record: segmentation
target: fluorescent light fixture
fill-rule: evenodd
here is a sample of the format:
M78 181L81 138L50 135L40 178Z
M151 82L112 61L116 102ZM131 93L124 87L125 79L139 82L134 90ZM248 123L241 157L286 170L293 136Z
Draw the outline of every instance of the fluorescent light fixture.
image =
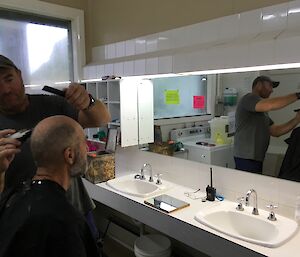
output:
M272 14L270 15L263 15L262 18L264 20L268 20L272 19L276 17L276 16Z
M69 84L72 82L70 81L62 81L60 82L54 82L55 85L65 84Z
M79 81L82 83L91 82L98 82L103 80L99 78L95 78L97 79L87 79Z
M25 88L29 88L42 87L42 85L41 85L27 84L29 85L24 85Z
M181 75L202 75L217 74L230 73L237 72L235 73L242 72L256 71L267 70L283 69L296 68L300 68L300 63L290 63L286 64L280 64L270 65L254 66L235 68L220 69L210 70L195 71L189 72L185 72L179 74Z
M288 12L288 14L293 14L300 13L300 8L293 8L295 9L290 9Z
M167 74L161 74L147 75L135 76L135 77L143 79L153 79L158 78L171 77L175 77L182 76L181 74L169 73Z
M161 36L157 39L162 40L167 40L169 38Z
M262 65L260 66L253 66L234 68L215 69L213 70L204 70L185 72L177 73L157 74L149 75L127 76L122 77L123 79L126 78L149 79L161 78L170 77L186 76L193 75L209 75L214 74L235 73L239 73L252 71L273 70L277 69L281 69L300 68L300 63L288 63L286 64ZM87 79L86 80L82 80L79 82L83 83L88 82L94 82L105 81L107 80L97 79ZM204 78L203 76L202 80L206 80L205 76Z

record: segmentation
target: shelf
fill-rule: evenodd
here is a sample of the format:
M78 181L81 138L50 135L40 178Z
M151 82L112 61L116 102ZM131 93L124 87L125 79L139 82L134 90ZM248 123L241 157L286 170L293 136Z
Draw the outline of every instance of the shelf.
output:
M102 141L94 139L88 139L90 138L86 139L91 142L99 143L102 144L106 144L106 142L104 141Z
M120 101L107 101L107 103L112 104L120 104Z
M108 125L120 126L120 122L109 122Z

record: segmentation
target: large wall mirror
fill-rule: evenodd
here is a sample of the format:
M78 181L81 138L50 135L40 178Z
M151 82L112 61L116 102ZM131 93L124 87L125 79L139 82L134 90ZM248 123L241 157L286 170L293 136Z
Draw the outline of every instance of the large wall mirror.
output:
M251 91L253 80L260 75L270 76L272 80L280 82L280 85L274 89L270 97L282 96L300 91L300 69L282 69L280 70L270 70L195 76L182 76L166 78L160 78L152 79L153 84L155 137L155 144L140 145L141 149L172 156L176 158L181 158L213 165L235 168L233 157L234 123L234 113L238 102L242 96ZM288 145L284 140L290 137L290 133L277 138L271 137L270 143L263 166L263 175L278 177L282 162L286 152ZM273 120L275 124L281 124L286 122L295 116L294 110L300 108L300 102L296 102L282 109L269 112L269 116ZM222 135L223 127L227 133Z

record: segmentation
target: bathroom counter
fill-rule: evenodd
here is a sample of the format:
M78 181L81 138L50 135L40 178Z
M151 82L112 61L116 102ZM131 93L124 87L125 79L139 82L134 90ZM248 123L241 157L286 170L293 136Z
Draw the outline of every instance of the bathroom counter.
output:
M247 256L252 257L256 256L289 257L294 257L299 250L300 235L299 231L286 243L276 248L269 248L257 245L240 240L216 231L198 222L194 219L194 215L202 209L215 203L207 201L203 203L200 198L194 200L184 195L184 192L192 192L193 189L179 185L165 192L169 195L190 203L190 206L173 212L168 214L144 204L144 198L130 196L117 191L106 185L106 183L93 184L83 178L86 187L91 197L96 200L114 209L147 225L181 242L210 256ZM135 174L127 171L119 173L119 176L124 175ZM200 194L206 195L202 192Z

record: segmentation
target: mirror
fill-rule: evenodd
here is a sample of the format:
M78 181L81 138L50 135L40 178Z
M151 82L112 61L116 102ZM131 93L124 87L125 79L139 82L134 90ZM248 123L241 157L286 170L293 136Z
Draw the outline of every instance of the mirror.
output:
M282 96L300 91L300 69L286 69L284 70L270 70L220 74L203 76L190 76L167 78L152 79L154 90L154 117L164 119L154 119L155 129L154 134L156 141L161 141L160 146L154 145L140 145L141 149L150 151L199 162L232 168L235 166L232 153L233 149L232 141L234 137L230 137L230 133L226 135L228 141L223 146L213 147L209 148L209 144L216 144L216 138L209 130L213 127L207 122L217 116L228 116L223 118L227 118L227 128L232 129L234 122L234 112L236 107L236 103L240 100L242 96L251 91L253 80L260 75L270 76L273 81L280 81L279 87L275 88L270 97ZM265 159L263 169L263 175L278 177L282 162L288 145L284 140L288 138L291 133L289 133L277 138L271 137L270 144ZM269 112L269 116L273 120L275 124L282 124L293 118L295 115L294 109L300 108L298 101L282 109ZM188 103L192 109L183 106ZM229 95L233 96L233 99L225 98ZM171 138L174 144L167 143ZM158 111L162 116L158 117ZM219 118L218 122L224 122ZM204 148L207 151L201 152ZM219 143L225 143L219 140Z

